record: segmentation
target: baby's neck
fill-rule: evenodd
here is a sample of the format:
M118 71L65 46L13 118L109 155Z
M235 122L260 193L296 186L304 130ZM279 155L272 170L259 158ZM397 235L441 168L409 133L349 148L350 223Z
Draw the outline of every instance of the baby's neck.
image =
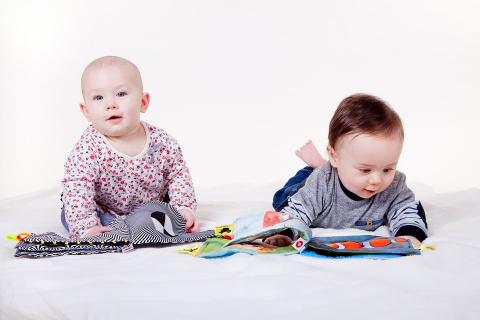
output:
M125 135L121 137L106 137L113 147L120 152L127 155L132 157L136 156L141 153L144 148L147 139L145 130L141 122L138 127L130 133Z

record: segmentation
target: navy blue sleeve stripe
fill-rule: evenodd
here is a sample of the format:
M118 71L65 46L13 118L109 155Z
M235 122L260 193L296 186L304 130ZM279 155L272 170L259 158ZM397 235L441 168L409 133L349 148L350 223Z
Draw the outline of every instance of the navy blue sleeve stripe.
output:
M405 225L401 227L400 227L398 231L393 235L396 236L412 236L419 240L421 242L427 238L427 236L424 231L420 228L415 226L409 225Z
M418 210L417 207L409 206L402 208L404 210L399 210L393 215L391 219L393 220L397 218L400 214L409 213L417 213ZM409 209L411 210L408 210Z
M390 220L390 230L393 234L397 236L401 229L403 234L405 227L407 231L415 234L408 234L414 236L422 242L419 238L425 239L427 236L427 232L428 228L426 223L425 214L423 208L419 202L415 202L406 205L396 211ZM421 231L416 231L417 228ZM422 235L418 238L419 234Z

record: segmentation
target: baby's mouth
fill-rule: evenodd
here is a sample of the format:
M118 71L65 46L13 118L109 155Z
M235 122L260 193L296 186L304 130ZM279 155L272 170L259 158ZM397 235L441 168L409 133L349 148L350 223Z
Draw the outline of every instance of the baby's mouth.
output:
M108 116L107 121L111 120L115 120L123 118L120 116L114 115L109 117Z

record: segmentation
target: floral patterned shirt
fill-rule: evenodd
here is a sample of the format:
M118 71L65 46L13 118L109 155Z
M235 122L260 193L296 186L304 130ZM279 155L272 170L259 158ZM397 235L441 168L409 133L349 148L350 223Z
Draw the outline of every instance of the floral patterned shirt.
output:
M197 205L191 177L183 157L181 149L176 140L163 130L142 121L147 137L145 147L141 153L133 157L124 154L114 149L107 139L91 125L84 132L67 159L65 165L62 199L65 215L70 231L71 236L77 237L82 235L90 228L101 223L95 211L99 210L116 215L126 215L142 204L154 200L162 201L168 192L171 205L177 208L185 207L194 211Z

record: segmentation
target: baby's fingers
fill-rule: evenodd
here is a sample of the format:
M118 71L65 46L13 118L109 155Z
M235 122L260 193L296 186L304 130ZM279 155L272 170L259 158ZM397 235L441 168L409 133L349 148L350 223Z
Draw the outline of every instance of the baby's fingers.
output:
M191 233L192 232L198 232L199 230L199 225L197 220L195 219L193 219L193 223L191 227L190 228L186 228L187 232Z
M101 226L95 226L91 228L86 232L84 234L82 237L90 237L99 235L106 232L112 231L112 229L111 227Z
M194 224L194 220L192 216L191 215L187 215L185 216L184 217L186 222L185 223L185 229L188 233L191 228L192 228Z
M109 226L102 226L99 228L99 232L102 233L108 232L112 231L112 228Z

